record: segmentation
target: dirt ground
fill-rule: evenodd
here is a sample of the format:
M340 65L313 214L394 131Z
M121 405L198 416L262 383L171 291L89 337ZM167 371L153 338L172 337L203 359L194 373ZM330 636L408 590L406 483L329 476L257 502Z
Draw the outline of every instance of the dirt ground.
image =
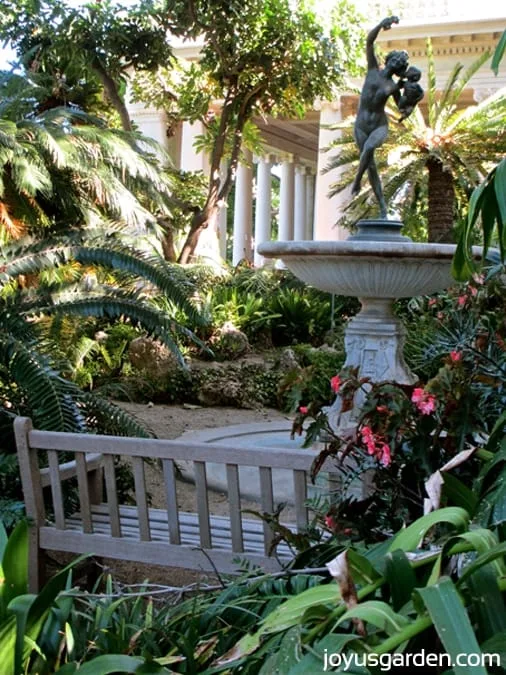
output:
M285 420L289 418L278 411L271 409L254 410L229 408L209 408L179 405L175 406L127 403L121 402L121 406L145 424L160 438L174 439L187 431L199 430L239 424ZM215 582L212 576L177 568L164 568L108 559L104 559L103 564L110 569L116 579L124 583L133 584L140 583L147 579L154 583L176 586L184 586L196 582ZM163 477L157 465L146 466L146 480L153 508L165 508ZM194 485L181 480L178 484L178 506L183 511L196 511L195 489ZM228 505L226 493L209 490L209 510L212 515L228 515ZM243 499L241 503L243 509L259 510L259 503Z

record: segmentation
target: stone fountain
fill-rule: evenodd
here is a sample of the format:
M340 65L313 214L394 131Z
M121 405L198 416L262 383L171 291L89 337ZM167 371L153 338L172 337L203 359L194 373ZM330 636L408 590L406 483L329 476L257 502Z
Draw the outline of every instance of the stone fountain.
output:
M346 360L344 365L357 368L360 376L369 378L373 382L391 381L403 384L414 384L417 378L409 369L403 358L404 328L394 314L393 307L395 299L429 294L443 290L452 284L451 265L456 246L449 244L427 244L415 243L400 234L402 222L381 219L358 221L358 232L344 241L291 241L267 242L260 245L258 250L264 257L279 259L300 279L317 288L334 294L358 297L362 307L360 312L349 322L345 330L345 342ZM327 412L331 428L338 433L351 426L363 399L355 399L355 409L341 416L341 400L339 396Z

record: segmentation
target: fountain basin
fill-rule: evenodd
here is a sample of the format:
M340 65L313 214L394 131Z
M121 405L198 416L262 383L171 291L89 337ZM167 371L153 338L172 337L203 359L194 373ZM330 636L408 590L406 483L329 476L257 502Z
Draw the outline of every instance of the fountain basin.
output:
M344 241L296 241L266 242L259 245L258 252L268 258L280 258L288 268L300 279L317 288L334 294L354 296L360 298L393 299L429 294L443 290L454 283L451 273L451 265L456 247L451 244L424 244L409 242L348 240Z

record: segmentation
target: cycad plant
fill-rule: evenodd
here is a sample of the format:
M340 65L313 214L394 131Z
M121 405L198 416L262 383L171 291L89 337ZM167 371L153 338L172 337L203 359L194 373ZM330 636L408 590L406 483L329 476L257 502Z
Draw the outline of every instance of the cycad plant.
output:
M170 305L182 310L195 323L199 323L199 315L188 298L190 289L176 266L167 264L158 256L136 250L110 237L100 242L78 235L71 239L27 245L19 243L3 248L4 263L0 270L0 368L4 387L2 412L9 415L22 411L31 415L38 428L72 431L85 431L98 427L120 434L145 435L145 431L109 402L84 392L61 376L61 372L67 369L64 363L58 363L54 356L59 351L45 317L67 316L127 318L164 343L182 359L178 346L179 339L193 339L193 334L177 322L173 315L156 308L153 297L163 293L170 301ZM98 275L91 289L88 283L90 268ZM114 270L115 276L107 277L105 270Z
M442 90L437 86L432 48L428 42L428 85L425 99L427 112L418 109L401 124L396 121L396 112L390 111L391 127L388 139L377 151L377 162L381 173L385 197L392 210L397 212L408 227L415 220L415 234L420 235L420 222L426 222L429 241L453 241L452 232L455 221L465 214L471 192L486 176L492 164L499 162L506 151L506 134L504 126L504 113L506 101L506 88L501 89L476 105L463 107L462 97L473 76L490 56L485 53L465 71L461 63L455 66ZM348 120L338 127L343 133L332 144L339 152L329 163L327 170L345 167L340 179L333 187L331 194L336 194L352 183L358 162L358 154L352 134L353 120ZM351 224L373 212L376 207L370 186L364 186L362 192L350 202L345 214L345 222Z
M95 225L105 218L119 221L125 226L143 227L156 222L154 214L170 215L171 182L167 173L162 170L158 156L162 152L156 143L136 133L109 128L103 120L86 114L75 107L58 107L36 114L37 86L25 77L4 73L0 77L0 87L3 96L0 106L0 238L4 241L29 233L38 236L49 231L64 230L69 226Z

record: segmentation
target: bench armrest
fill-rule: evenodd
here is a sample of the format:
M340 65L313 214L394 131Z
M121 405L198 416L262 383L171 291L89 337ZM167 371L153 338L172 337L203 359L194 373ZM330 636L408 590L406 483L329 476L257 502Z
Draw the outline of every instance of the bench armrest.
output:
M60 477L61 482L75 477L77 473L75 460L73 460L59 465ZM88 473L101 469L103 456L101 453L87 453L86 458L86 467ZM40 470L41 484L43 488L49 486L51 482L50 477L50 471L48 467Z

